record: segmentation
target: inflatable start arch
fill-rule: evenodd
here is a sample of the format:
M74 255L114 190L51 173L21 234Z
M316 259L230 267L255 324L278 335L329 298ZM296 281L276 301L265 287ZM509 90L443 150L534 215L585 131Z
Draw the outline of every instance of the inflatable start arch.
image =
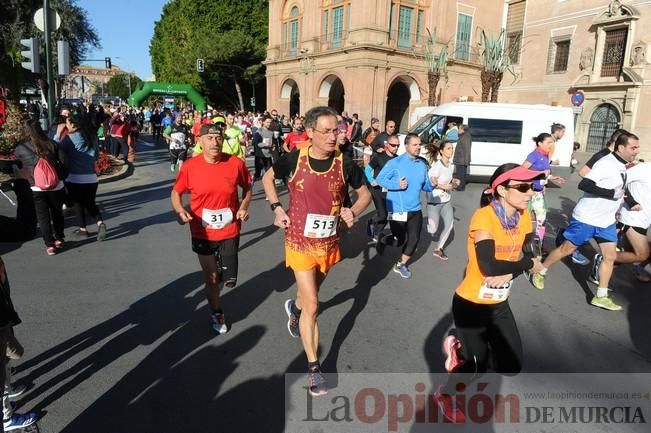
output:
M152 94L161 95L184 96L188 98L196 107L200 111L206 111L206 102L202 96L190 85L186 84L147 82L143 82L128 98L127 100L130 105L137 106L146 98Z

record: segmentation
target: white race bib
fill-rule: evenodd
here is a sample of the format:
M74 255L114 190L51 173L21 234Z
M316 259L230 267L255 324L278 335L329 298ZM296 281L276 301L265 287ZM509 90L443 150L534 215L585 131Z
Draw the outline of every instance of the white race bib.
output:
M401 222L406 222L408 218L408 212L389 212L388 215L388 220L392 221Z
M215 210L207 209L204 208L202 212L202 219L203 227L208 227L212 229L222 229L233 221L233 214L231 209L227 208Z
M482 284L478 295L479 299L493 301L504 301L508 299L512 285L512 280L507 283L501 287L497 288L487 287L486 285Z
M311 214L311 213L307 215L305 223L304 236L308 238L313 238L318 239L331 237L336 234L338 220L338 216L334 215L327 215Z

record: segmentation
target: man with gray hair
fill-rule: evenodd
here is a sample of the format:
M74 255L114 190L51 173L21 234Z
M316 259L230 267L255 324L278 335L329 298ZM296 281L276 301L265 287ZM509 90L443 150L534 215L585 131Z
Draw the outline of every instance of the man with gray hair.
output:
M327 385L317 357L319 330L317 319L319 302L318 295L319 289L329 269L340 260L339 239L339 226L352 227L356 217L366 209L372 199L364 181L364 175L359 167L350 156L341 153L337 148L337 113L329 107L316 107L306 113L305 124L307 135L311 141L309 145L281 156L263 178L264 189L276 218L273 224L285 230L286 266L292 268L297 284L297 297L285 301L285 309L288 316L288 331L293 338L300 337L307 357L309 374L309 392L315 396L327 394ZM288 179L289 203L287 213L278 198L274 179ZM345 207L344 201L349 185L357 192L357 201L349 207Z

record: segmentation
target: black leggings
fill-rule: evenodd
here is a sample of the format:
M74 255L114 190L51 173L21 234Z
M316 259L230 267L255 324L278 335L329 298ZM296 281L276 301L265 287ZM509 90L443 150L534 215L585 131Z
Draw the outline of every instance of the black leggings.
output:
M445 394L455 395L457 383L467 384L475 380L488 370L489 365L495 372L506 375L515 375L521 371L523 355L521 338L516 323L509 305L508 300L497 304L479 304L466 300L455 293L452 305L452 312L457 332L462 344L460 358L466 361L451 373L443 390Z
M66 182L66 187L70 197L73 201L75 206L75 211L80 228L86 228L86 215L88 215L95 219L95 223L101 221L102 217L100 211L97 206L95 201L98 187L98 183L81 184L77 183Z
M384 230L387 223L387 219L386 198L387 192L382 192L382 188L370 187L372 198L376 211L373 221L376 226L376 233L381 234Z
M64 219L62 209L64 194L63 189L53 191L33 191L34 202L38 221L44 242L49 247L54 245L54 240L64 240Z
M380 240L383 244L397 247L398 246L403 245L402 254L411 257L415 251L419 241L423 220L422 212L419 209L418 211L408 212L407 221L405 222L389 220L392 235L384 237Z

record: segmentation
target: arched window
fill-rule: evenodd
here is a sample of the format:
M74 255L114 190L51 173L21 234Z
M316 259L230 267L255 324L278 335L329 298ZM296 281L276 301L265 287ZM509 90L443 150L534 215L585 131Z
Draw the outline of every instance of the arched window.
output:
M289 13L284 17L282 25L282 46L285 53L291 56L295 56L297 52L300 42L300 34L302 18L298 6L294 5L289 9Z
M323 0L322 5L322 20L321 43L326 48L340 48L344 46L349 31L350 23L350 1L346 0Z

